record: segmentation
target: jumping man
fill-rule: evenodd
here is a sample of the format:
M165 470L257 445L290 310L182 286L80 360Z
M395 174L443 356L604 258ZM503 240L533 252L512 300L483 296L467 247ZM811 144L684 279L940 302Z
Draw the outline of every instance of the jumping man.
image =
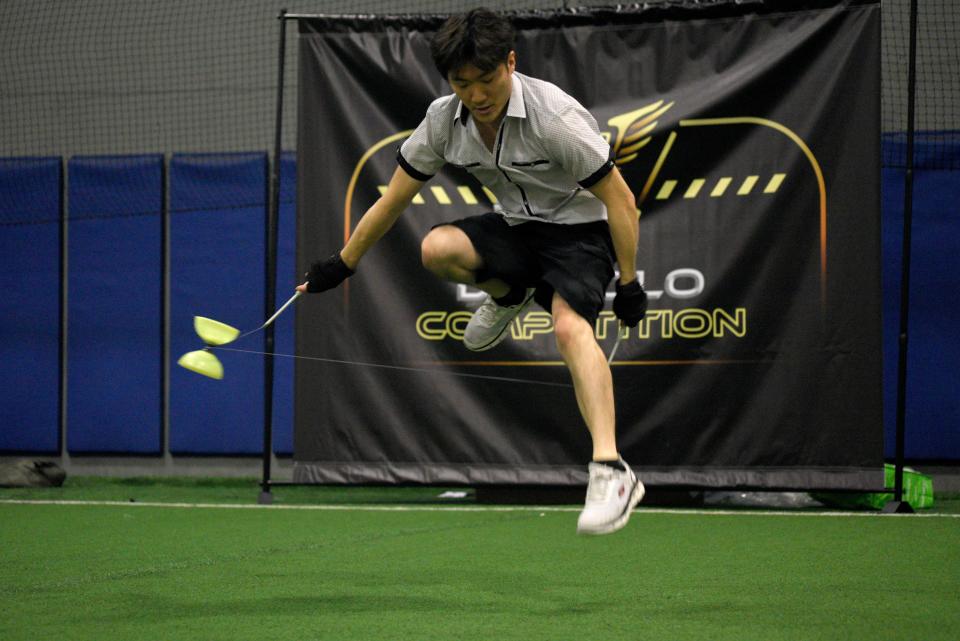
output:
M476 286L488 294L467 325L463 341L468 350L490 350L504 339L512 320L534 300L552 314L557 345L572 377L578 406L591 435L593 448L585 506L578 520L578 533L603 534L622 528L645 488L619 454L616 443L612 373L594 334L595 322L604 305L606 288L614 276L614 259L621 268L613 308L617 317L629 327L637 326L646 310L646 296L636 277L635 260L638 238L638 217L633 194L614 165L608 143L600 136L596 121L584 107L553 84L515 72L514 30L507 19L485 8L447 19L430 43L433 61L454 92L432 102L419 126L399 149L397 167L383 196L365 213L343 250L313 265L299 291L320 292L334 287L353 274L364 254L387 232L423 186L446 162L466 169L497 196L497 211L435 226L422 241L422 265L442 279Z

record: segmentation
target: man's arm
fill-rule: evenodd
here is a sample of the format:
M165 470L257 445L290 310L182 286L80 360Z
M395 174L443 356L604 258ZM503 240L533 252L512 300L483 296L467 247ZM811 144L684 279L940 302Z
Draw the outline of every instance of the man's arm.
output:
M636 279L635 259L638 243L639 225L634 195L615 166L607 175L589 189L593 194L603 202L607 209L609 225L615 253L620 270L619 285L624 285Z
M333 257L333 268L317 262L311 270L311 275L316 274L315 278L308 276L308 280L327 280L332 278L330 283L315 283L315 292L334 287L355 270L362 257L393 225L419 191L424 183L413 178L401 168L397 167L384 194L363 215L345 246L339 253L339 258L347 270L335 266L336 253ZM307 282L295 288L299 291L307 292ZM325 275L333 274L331 278Z
M638 242L639 224L635 198L615 166L610 173L590 188L591 192L604 202L608 213L608 222L616 256L620 269L620 276L613 305L613 311L623 324L629 327L635 327L644 317L647 306L647 297L636 277L635 260Z
M422 187L424 183L413 178L401 168L397 167L387 187L386 191L367 211L363 216L341 252L342 259L351 269L355 269L361 258L393 225Z

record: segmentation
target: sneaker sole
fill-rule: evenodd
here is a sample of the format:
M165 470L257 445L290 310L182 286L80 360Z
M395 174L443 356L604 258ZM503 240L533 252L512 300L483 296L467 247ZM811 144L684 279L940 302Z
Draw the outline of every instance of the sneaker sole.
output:
M645 494L645 487L641 481L638 479L631 493L630 499L623 513L614 520L602 526L587 529L578 527L577 534L599 535L611 533L623 528L627 523L634 508L641 501Z
M464 345L471 351L477 352L486 351L496 346L504 340L508 329L512 323L513 319L523 311L527 307L534 296L535 292L531 292L524 300L516 313L510 322L506 323L499 333L489 342L480 346L472 346L464 340Z

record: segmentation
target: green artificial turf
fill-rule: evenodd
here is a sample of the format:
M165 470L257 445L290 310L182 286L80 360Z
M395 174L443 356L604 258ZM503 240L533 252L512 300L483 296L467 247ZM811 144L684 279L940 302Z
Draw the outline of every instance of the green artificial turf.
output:
M435 488L412 488L398 501L391 490L371 488L352 493L330 488L277 488L278 504L321 499L333 510L154 507L143 505L0 505L0 640L249 640L374 639L392 640L735 639L956 639L960 630L960 518L927 517L638 511L623 532L591 539L575 535L576 510L455 511L438 504ZM179 498L195 502L252 504L256 497L247 481L90 483L83 493L74 480L54 498L75 499L157 501ZM27 498L24 491L4 490L0 498Z

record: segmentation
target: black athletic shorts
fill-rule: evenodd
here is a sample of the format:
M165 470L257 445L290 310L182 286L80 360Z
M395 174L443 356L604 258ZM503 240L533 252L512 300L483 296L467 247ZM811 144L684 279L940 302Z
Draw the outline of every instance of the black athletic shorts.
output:
M607 221L568 225L533 221L511 226L498 213L487 213L446 223L463 230L484 262L484 266L476 273L477 282L498 278L515 287L536 287L535 301L547 311L551 312L553 293L557 292L578 314L593 325L604 305L606 289L614 276L614 251Z

